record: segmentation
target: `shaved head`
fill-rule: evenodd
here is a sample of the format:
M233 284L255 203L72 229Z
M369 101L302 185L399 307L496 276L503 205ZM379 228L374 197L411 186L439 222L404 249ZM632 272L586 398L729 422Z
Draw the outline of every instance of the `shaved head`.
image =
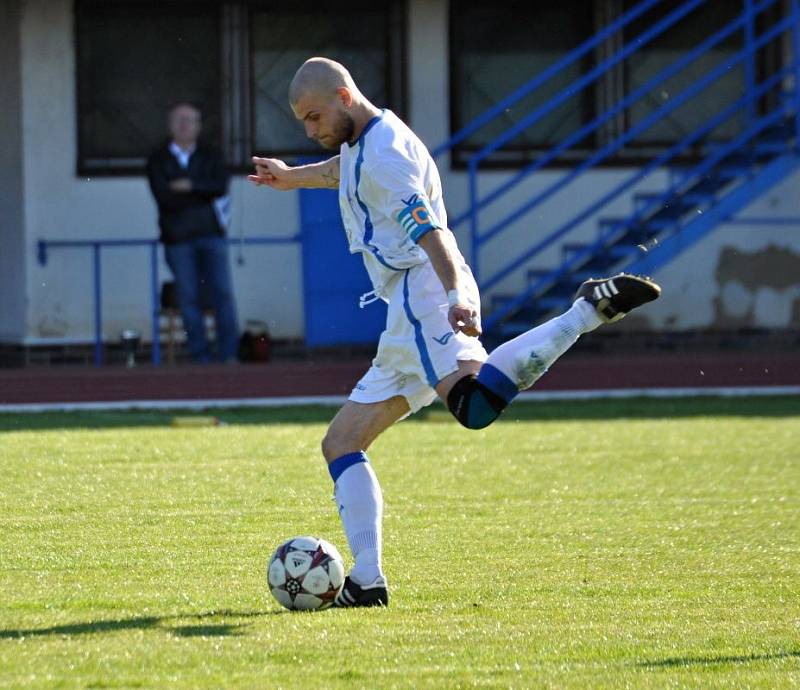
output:
M334 97L340 88L347 88L355 97L359 92L348 70L338 62L323 57L315 57L309 59L299 68L291 82L289 90L289 101L292 106L296 105L301 98L310 95L319 96L326 99Z
M368 101L358 89L348 70L338 62L322 57L313 57L304 62L294 75L289 90L289 103L296 118L303 123L307 136L328 149L337 149L346 142L353 143L369 120L380 114L380 110Z

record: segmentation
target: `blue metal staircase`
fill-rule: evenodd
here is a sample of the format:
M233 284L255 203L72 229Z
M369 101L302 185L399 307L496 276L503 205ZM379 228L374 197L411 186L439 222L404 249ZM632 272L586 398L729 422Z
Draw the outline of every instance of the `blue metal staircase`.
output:
M669 11L611 56L602 61L468 158L470 206L451 220L451 228L469 222L473 270L483 293L524 278L524 288L512 294L494 294L483 321L487 335L504 339L526 330L553 311L567 307L577 286L586 278L625 270L643 273L655 272L800 167L800 11L797 0L790 0L788 12L781 12L781 0L742 0L742 14L673 61L647 81L484 195L479 192L480 165L527 128L620 65L667 30L681 22L692 21L692 12L707 0L665 3ZM527 249L497 261L498 245L491 273L482 270L485 250L513 225L533 221L533 212L558 194L569 194L581 177L606 162L692 99L703 99L710 86L741 65L746 83L740 98L715 104L716 110L704 122L627 174L598 198L583 204L577 192L570 209L546 235L532 238ZM509 202L511 191L533 187L531 176L592 134L735 34L745 35L744 46L655 108L614 139L592 151L542 189L538 188L521 203ZM559 73L656 6L662 0L644 0L460 131L433 153L437 156L455 147ZM755 64L759 51L781 41L791 46L791 57L757 81ZM740 124L737 135L722 141L714 134L735 119ZM630 204L629 213L611 217L609 208L620 208L620 201ZM594 236L587 239L586 225L595 226ZM553 262L554 249L560 258Z

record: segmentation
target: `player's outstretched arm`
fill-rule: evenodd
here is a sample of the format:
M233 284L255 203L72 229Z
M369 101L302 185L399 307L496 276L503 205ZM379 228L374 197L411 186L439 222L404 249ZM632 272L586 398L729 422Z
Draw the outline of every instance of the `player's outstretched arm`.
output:
M430 258L432 265L448 296L449 305L448 320L455 333L460 331L469 336L477 336L481 335L476 309L469 303L459 289L458 279L459 273L454 256L452 244L454 241L451 233L438 230L433 230L424 234L419 240L419 244Z
M257 173L248 176L249 181L258 186L267 186L283 191L304 188L323 188L338 189L340 174L340 158L338 155L332 158L322 162L299 166L289 166L280 159L252 157Z

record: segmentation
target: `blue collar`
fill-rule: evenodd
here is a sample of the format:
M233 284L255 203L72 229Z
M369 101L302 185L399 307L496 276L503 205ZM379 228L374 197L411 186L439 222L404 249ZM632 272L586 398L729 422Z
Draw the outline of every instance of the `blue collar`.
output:
M358 138L354 142L350 143L348 142L351 147L353 147L362 142L370 129L382 119L386 112L386 109L382 109L380 115L375 116L369 120L363 129Z

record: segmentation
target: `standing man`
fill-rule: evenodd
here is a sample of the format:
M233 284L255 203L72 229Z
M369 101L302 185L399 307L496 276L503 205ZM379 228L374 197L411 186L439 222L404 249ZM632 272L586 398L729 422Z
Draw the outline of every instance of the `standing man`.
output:
M214 310L218 360L236 361L239 335L225 231L228 199L226 195L229 179L222 157L217 151L198 142L202 124L200 111L191 104L181 102L169 111L170 141L151 155L147 165L149 183L159 209L160 240L164 243L166 260L175 278L178 302L192 360L199 363L208 363L212 358L206 334L203 310L204 295L209 295Z
M338 188L340 207L351 251L361 253L374 287L374 295L388 302L387 321L373 364L333 420L322 443L343 525L356 563L335 603L339 607L388 605L388 589L381 565L383 503L381 489L365 453L370 445L390 425L441 397L459 423L470 429L480 429L492 423L520 390L528 389L584 333L621 318L631 310L660 296L660 287L646 278L624 274L581 284L570 310L487 353L477 338L481 333L478 288L447 224L439 173L426 147L406 125L389 110L380 110L362 96L345 67L326 58L312 58L301 66L290 85L289 103L310 137L329 149L339 149L339 155L321 163L291 167L276 159L254 158L256 172L249 181L281 190L316 187Z

